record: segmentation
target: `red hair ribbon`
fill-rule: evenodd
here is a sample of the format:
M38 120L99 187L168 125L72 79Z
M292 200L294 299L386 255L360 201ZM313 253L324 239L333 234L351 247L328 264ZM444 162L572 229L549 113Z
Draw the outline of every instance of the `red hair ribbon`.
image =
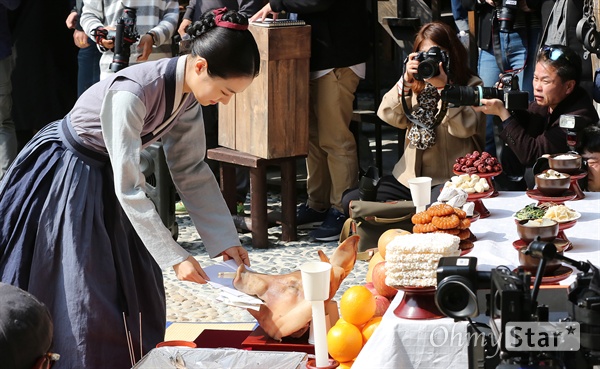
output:
M248 29L248 25L239 24L227 21L223 21L222 19L223 15L229 10L225 7L221 7L223 8L214 9L213 12L215 14L215 18L214 18L216 26L243 31Z

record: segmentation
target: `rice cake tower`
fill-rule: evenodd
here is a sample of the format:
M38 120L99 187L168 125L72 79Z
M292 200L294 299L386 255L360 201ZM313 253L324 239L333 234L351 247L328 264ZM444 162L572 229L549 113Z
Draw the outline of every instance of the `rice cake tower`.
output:
M442 233L424 233L422 234L410 234L394 238L388 245L386 251L386 284L390 286L428 287L437 285L436 271L440 257L455 256L460 256L459 241L459 237L453 235Z

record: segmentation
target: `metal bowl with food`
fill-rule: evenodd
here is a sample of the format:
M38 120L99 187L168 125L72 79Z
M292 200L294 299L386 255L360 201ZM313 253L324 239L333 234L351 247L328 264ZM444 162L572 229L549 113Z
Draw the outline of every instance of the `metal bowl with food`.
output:
M571 180L569 174L562 173L552 169L541 172L535 176L535 180L536 188L544 195L550 197L560 196L568 190L570 186Z
M573 153L567 153L563 154L559 154L551 155L548 158L548 164L550 168L557 171L562 173L573 174L579 172L582 164L582 158L579 154Z
M551 219L543 218L539 219L527 219L518 221L516 225L517 227L517 233L520 239L527 243L531 242L539 236L542 241L551 242L557 237L559 230L559 223Z

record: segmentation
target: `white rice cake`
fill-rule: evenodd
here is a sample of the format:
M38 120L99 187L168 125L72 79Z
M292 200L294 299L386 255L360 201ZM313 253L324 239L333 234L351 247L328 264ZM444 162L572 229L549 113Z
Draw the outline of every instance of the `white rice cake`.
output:
M436 272L437 266L440 258L446 256L456 256L460 255L459 244L460 240L457 236L441 233L429 233L425 234L411 234L397 237L388 244L386 251L386 284L393 286L407 286L424 287L437 285Z

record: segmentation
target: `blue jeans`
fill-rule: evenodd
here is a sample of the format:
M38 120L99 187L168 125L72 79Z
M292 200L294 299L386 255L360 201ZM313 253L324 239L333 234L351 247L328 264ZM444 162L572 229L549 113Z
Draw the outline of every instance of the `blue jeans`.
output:
M526 67L517 75L519 79L519 90L529 92L529 101L533 100L533 88L532 84L537 50L537 44L540 28L534 29L518 29L509 33L499 32L503 69L501 71L495 59L493 47L488 50L481 50L479 57L478 73L483 82L485 87L493 87L498 80L501 73L512 70L517 70ZM486 142L485 151L497 157L496 146L496 140L494 132L493 116L488 116L486 127Z
M459 31L469 31L468 22L468 11L462 5L462 0L451 0L451 7L454 20Z
M89 47L78 50L78 96L79 96L92 85L100 80L100 70L99 63L102 53L98 50L94 41L88 38Z
M0 59L0 180L8 168L17 155L17 148L18 144L13 120L11 115L12 105L12 91L11 76L14 65L14 54L10 56Z

